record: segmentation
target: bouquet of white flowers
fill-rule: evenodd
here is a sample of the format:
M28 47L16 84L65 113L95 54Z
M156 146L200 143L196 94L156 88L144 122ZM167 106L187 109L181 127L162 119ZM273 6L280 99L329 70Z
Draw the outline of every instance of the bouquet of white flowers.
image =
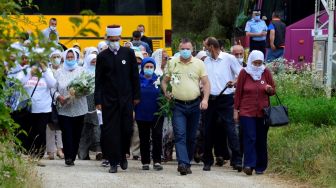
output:
M95 84L95 79L94 75L83 72L83 73L78 76L78 77L71 81L67 87L68 90L71 96L76 97L80 97L89 95L93 93L94 92Z

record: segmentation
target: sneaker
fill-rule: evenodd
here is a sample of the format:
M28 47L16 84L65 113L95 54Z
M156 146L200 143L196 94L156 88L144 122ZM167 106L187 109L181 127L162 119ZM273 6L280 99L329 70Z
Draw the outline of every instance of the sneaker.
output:
M103 162L101 164L102 167L109 167L110 165L109 161L107 160L103 160Z
M160 163L156 163L153 165L153 169L158 171L163 170L163 168Z
M142 166L142 170L149 170L150 168L149 169L149 164L145 164Z

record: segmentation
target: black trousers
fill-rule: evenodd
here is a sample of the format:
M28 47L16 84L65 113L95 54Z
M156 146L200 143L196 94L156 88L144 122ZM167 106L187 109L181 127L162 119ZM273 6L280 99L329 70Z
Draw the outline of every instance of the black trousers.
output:
M51 115L50 113L32 113L23 119L17 120L16 122L21 126L21 130L25 131L28 134L20 133L19 132L18 137L21 142L23 147L29 155L31 155L35 157L41 158L43 157L46 146L46 127ZM15 121L15 116L14 119Z
M230 152L228 146L228 140L226 128L226 127L222 125L226 123L220 118L218 118L215 124L214 138L214 153L216 157L223 157L224 160L230 160Z
M112 166L116 166L117 165L124 160L126 160L126 154L129 153L132 133L133 133L133 108L132 101L127 101L123 103L119 101L115 101L110 103L106 105L106 104L102 106L103 124L101 127L101 145L103 154L109 161Z
M250 47L249 51L252 52L254 50L258 50L262 52L263 52L264 55L266 55L266 41L255 41L251 39L250 40Z
M84 114L83 116L71 117L59 115L58 118L59 123L62 133L63 148L64 152L65 159L71 159L75 161L77 153L78 153L79 143L84 123Z
M150 164L150 149L151 139L152 141L152 156L154 164L157 163L161 163L162 145L162 136L163 118L160 118L160 119L149 122L150 121L137 121L138 128L139 130L140 146L141 160L142 164Z
M227 147L222 143L225 143L225 130L227 135L229 146L231 150L232 154L231 160L231 164L236 165L241 165L242 161L242 156L241 154L239 140L235 125L233 118L233 95L223 95L214 100L209 100L209 104L208 108L205 112L204 123L204 128L205 140L203 160L204 164L208 165L212 165L214 163L213 154L213 149L215 142L220 142L221 146L216 147ZM219 118L223 123L219 124L223 132L218 132L218 127L216 130L216 122ZM217 137L215 140L217 134L223 135L220 137L222 141L219 141Z

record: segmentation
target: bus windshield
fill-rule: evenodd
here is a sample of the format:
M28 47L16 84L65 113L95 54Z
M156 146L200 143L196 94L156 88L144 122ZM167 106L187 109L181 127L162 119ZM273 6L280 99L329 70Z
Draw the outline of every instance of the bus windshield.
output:
M27 15L37 14L50 15L77 15L83 10L90 9L98 15L162 15L162 0L94 0L96 1L88 0L47 0L49 1L41 0L33 0L33 5L38 5L39 9L34 8L32 9L24 9L24 14Z

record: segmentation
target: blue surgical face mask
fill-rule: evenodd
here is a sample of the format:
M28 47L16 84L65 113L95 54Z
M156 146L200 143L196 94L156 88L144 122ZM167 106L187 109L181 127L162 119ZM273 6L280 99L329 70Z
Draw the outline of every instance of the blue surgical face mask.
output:
M88 66L87 70L89 71L87 72L94 73L95 73L95 68L97 67L93 65L89 65L91 66Z
M186 50L180 50L180 56L184 59L189 59L191 56L191 50L190 50L184 49Z
M260 16L256 16L255 15L254 20L259 21L260 20Z
M154 72L154 69L144 69L144 74L147 76L152 76Z
M75 66L77 63L77 61L75 60L65 60L65 62L64 63L71 68Z

